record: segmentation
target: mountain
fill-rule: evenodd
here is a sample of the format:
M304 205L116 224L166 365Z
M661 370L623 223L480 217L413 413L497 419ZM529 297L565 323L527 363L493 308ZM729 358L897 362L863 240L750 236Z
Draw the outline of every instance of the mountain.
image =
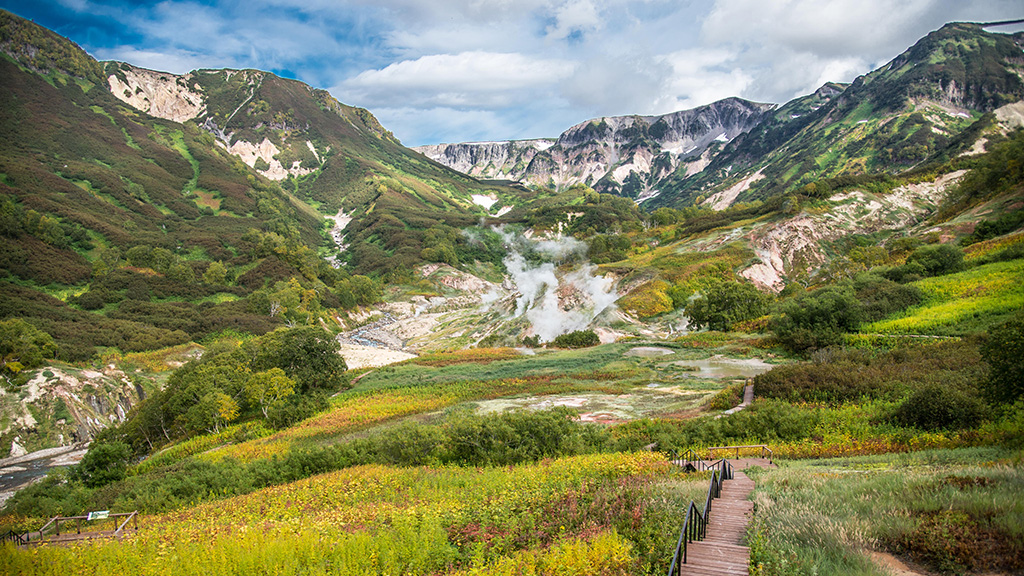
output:
M763 115L771 111L775 105L752 103L735 97L694 109L658 116L602 117L571 127L554 140L549 139L422 146L413 149L447 166L483 178L515 180L524 183L561 189L577 184L584 184L602 192L614 193L642 200L651 196L652 186L682 166L684 170L692 170L703 163L727 142L757 125Z
M448 230L475 224L489 213L479 203L518 198L522 191L484 184L428 160L402 146L368 111L347 106L303 83L255 70L201 70L179 76L113 62L99 63L64 37L0 10L0 319L23 317L56 340L58 353L65 360L88 360L100 346L132 351L188 342L225 329L261 333L318 309L351 308L359 302L347 280L353 275L373 274L379 291L383 276L408 278L427 250L441 251L437 233L428 242L427 229ZM324 216L338 216L352 220L344 239L351 249L340 252ZM271 301L298 295L299 289L313 291L277 315ZM449 252L480 249L444 235ZM348 264L343 270L330 267L323 256L333 256ZM290 290L278 283L297 282Z
M778 106L752 103L732 98L692 110L655 117L635 116L600 118L570 128L548 147L526 146L520 143L452 144L416 148L431 158L467 173L562 189L581 182L601 191L632 197L648 207L701 205L719 210L742 200L766 199L829 178L897 173L969 150L993 118L985 116L1024 99L1023 33L1010 35L986 32L979 24L951 23L928 35L892 61L848 85L829 83L811 94ZM1017 116L1013 111L1005 111L998 116Z

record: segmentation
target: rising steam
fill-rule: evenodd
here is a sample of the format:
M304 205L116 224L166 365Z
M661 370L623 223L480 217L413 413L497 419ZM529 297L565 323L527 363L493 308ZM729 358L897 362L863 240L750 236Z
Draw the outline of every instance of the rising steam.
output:
M513 284L520 295L516 300L515 318L525 316L532 326L534 333L544 342L549 342L559 335L588 327L598 315L611 308L619 297L611 280L593 275L596 268L585 259L586 244L570 237L534 240L520 234L506 232L501 229L496 229L502 236L509 253L503 261ZM569 266L571 271L558 273Z

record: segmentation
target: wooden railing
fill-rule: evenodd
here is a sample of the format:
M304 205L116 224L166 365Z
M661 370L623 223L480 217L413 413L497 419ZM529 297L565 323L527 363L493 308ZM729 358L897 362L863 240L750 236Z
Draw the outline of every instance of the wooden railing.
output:
M765 458L771 461L773 457L773 451L766 445L742 445L740 446L724 446L708 448L709 459L714 459L716 451L733 451L735 459L740 457L740 450L758 449L761 458Z
M688 543L695 541L703 540L706 535L713 499L721 497L722 483L728 479L732 479L733 475L732 465L723 459L717 462L708 464L706 469L712 470L712 475L703 509L698 509L696 504L692 501L690 502L673 556L668 575L681 574L683 565L687 560L687 551Z
M42 544L52 541L63 541L88 538L103 537L110 537L121 538L128 531L138 531L138 511L126 513L105 514L102 518L93 518L88 515L76 516L57 516L52 518L38 530L22 533L9 532L0 537L0 543L8 541L12 542L19 546ZM82 531L83 522L94 522L98 520L111 520L115 529L103 531L90 530ZM74 530L66 530L70 522L74 522ZM62 522L64 530L62 534ZM132 527L128 528L130 522Z

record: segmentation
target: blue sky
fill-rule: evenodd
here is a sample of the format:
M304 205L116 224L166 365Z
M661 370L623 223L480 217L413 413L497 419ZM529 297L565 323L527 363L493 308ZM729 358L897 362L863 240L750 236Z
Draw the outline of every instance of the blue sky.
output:
M1024 18L1024 8L1018 0L627 0L164 0L160 2L105 0L0 0L0 6L70 38L100 60L121 60L140 66L179 74L198 68L258 68L327 89L344 103L368 108L407 145L554 136L575 123L603 115L658 114L689 108L731 96L777 103L811 92L826 81L848 82L893 58L924 35L949 21L991 21Z

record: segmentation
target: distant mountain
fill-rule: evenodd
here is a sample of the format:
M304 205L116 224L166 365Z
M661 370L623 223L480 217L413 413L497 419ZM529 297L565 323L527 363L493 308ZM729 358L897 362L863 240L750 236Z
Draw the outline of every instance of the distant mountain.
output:
M827 178L899 172L970 149L994 118L988 114L1024 99L1024 32L1013 35L991 33L974 24L953 22L932 33L886 65L848 85L828 83L814 93L779 106L752 103L733 98L692 110L655 117L634 116L599 118L570 128L550 146L518 143L452 144L416 148L431 158L467 173L562 189L582 181L600 191L620 194L644 203L644 207L700 205L721 209L740 201L771 197Z
M421 146L414 149L447 166L481 178L504 179L561 189L580 183L588 185L602 192L609 192L640 199L648 197L654 185L678 169L691 170L703 163L726 143L756 126L775 105L752 103L735 97L694 109L658 116L603 117L573 126L554 139Z

